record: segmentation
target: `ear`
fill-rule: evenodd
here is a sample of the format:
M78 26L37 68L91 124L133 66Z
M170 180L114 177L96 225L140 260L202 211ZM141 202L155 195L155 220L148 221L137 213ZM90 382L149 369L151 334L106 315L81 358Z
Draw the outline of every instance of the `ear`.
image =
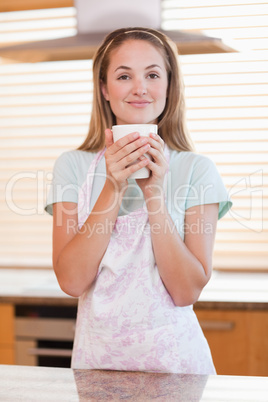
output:
M109 101L109 97L107 87L107 86L101 79L100 84L101 90L104 97L107 101Z

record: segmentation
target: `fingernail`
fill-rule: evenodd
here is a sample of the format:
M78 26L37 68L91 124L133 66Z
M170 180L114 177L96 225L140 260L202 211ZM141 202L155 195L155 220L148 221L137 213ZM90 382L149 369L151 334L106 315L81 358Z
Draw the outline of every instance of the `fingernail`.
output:
M133 139L136 139L140 137L138 136L140 136L138 132L134 132L136 133L133 133Z

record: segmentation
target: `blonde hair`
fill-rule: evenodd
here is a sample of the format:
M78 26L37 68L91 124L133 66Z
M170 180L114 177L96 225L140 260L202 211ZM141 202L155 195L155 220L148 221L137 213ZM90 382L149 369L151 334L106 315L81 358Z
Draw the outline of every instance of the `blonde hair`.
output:
M175 44L164 34L154 29L134 27L136 28L124 28L118 29L108 34L94 56L93 63L93 105L88 135L83 143L78 149L86 151L98 151L104 148L105 144L105 129L110 128L116 123L116 119L110 107L109 103L104 97L101 90L101 81L106 85L107 79L107 72L109 65L111 52L122 45L125 41L132 40L145 40L149 42L159 50L163 57L168 75L168 84L166 105L162 113L158 118L158 132L166 144L172 149L179 151L193 151L193 146L186 127L185 116L184 85L178 61L177 48Z

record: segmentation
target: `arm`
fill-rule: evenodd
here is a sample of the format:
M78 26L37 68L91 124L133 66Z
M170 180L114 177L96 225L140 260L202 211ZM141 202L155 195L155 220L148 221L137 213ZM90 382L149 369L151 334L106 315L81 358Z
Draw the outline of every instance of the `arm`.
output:
M77 204L64 202L53 204L53 267L59 283L63 291L72 296L79 297L92 284L96 277L100 263L108 245L113 227L118 214L119 206L117 205L111 208L114 201L114 193L107 183L104 187L90 215L79 231L78 228L78 223ZM97 212L108 211L105 213L99 213ZM67 211L72 211L71 215ZM106 230L99 230L102 228Z
M96 277L100 263L109 243L113 227L117 218L122 198L127 185L127 179L129 175L146 165L148 161L146 158L138 163L129 167L128 164L134 161L149 150L144 146L144 142L138 137L132 134L125 137L113 144L111 131L107 129L106 140L107 149L105 153L107 178L104 186L97 200L91 213L82 227L78 231L78 222L77 205L73 203L62 202L53 205L53 267L62 290L71 296L78 297L87 289L91 286Z
M187 210L185 216L185 238L183 242L167 210L164 198L163 183L167 165L163 152L164 144L162 139L158 136L151 135L150 141L151 147L149 152L153 159L147 164L152 173L149 179L137 180L143 192L148 211L152 241L156 263L162 280L166 288L173 300L175 305L182 306L193 304L198 298L203 288L210 278L212 269L212 257L218 214L218 203L210 204L193 207Z
M156 262L161 278L175 305L180 306L184 306L192 304L196 302L203 288L210 278L212 269L212 257L218 213L218 204L209 204L190 208L186 211L185 224L185 241L183 241L178 233L174 224L165 207L164 210L157 214L149 214L149 221L152 228L156 228L156 231L152 230L152 241ZM154 211L160 201L157 199L149 203L148 207Z

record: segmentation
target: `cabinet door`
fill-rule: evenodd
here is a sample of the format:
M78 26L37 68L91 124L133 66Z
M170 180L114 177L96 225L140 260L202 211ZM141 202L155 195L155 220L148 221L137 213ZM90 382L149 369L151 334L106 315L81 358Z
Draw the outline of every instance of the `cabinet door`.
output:
M13 305L7 304L0 304L0 364L14 364L15 361L14 356L14 309Z
M237 375L268 376L268 312L264 311L245 311L211 310L201 310L195 309L196 314L210 347L217 373L221 375Z

